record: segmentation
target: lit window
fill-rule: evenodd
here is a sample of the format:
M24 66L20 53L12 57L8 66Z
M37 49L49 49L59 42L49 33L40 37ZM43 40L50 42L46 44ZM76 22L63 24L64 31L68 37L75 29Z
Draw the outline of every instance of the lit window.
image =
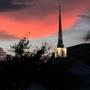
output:
M56 48L55 51L55 57L67 57L67 48Z

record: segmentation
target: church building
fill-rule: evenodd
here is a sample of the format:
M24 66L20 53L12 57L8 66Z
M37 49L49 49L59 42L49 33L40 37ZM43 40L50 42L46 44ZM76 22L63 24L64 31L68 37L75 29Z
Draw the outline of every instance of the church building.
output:
M55 50L55 57L67 57L67 48L64 47L63 40L62 29L61 16L61 7L59 5L59 24L58 37L58 41L57 48Z

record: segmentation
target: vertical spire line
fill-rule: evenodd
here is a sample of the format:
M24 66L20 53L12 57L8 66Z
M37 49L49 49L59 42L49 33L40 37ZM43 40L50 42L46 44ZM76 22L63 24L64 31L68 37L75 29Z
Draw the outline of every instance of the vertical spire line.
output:
M57 47L62 47L63 48L64 47L63 42L62 29L61 16L61 6L59 4L59 25L58 38L58 43Z

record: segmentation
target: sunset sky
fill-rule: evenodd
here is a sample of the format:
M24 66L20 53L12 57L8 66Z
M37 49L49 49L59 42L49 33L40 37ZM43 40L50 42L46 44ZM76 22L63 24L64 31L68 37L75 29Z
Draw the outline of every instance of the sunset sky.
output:
M83 42L82 39L82 38L86 32L90 30L90 4L90 0L0 0L0 47L2 47L6 49L13 43L17 41L17 39L23 37L26 33L30 32L30 36L32 43L32 44L37 45L41 43L43 40L43 42L46 41L50 44L54 46L57 44L57 40L58 22L58 5L61 4L62 8L62 22L64 42L66 47L74 45Z

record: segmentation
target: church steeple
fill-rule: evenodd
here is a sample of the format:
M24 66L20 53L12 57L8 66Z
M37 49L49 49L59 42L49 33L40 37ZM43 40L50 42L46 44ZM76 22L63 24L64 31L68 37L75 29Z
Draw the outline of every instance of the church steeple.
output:
M58 37L58 41L57 48L61 48L59 47L63 48L64 46L63 42L62 29L61 16L61 6L59 6L59 24Z
M61 7L59 5L59 22L58 35L58 41L57 48L55 50L55 57L61 57L66 58L67 56L67 48L64 47L63 40L62 29L61 16Z

